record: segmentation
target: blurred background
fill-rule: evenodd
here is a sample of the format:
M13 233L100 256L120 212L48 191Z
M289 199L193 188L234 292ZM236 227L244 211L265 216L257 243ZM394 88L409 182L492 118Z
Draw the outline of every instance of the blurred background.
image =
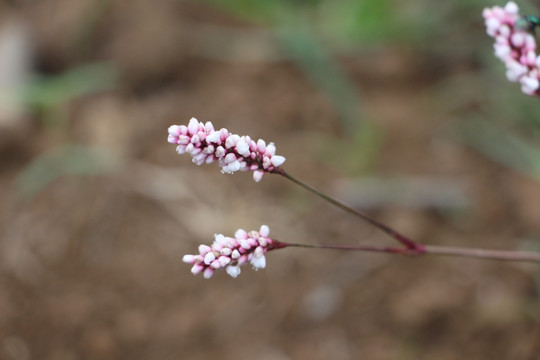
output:
M275 142L288 172L362 210L420 242L449 246L540 250L540 99L522 95L518 85L505 80L504 65L492 56L492 40L485 33L481 12L484 7L505 4L499 1L351 0L159 0L6 0L0 3L0 360L163 359L540 359L540 271L537 265L438 257L406 258L387 255L287 248L267 255L267 269L256 272L246 267L236 280L221 272L209 280L193 276L181 259L184 254L195 253L199 243L212 243L214 232L232 235L237 228L256 229L267 223L274 238L291 242L343 244L393 244L376 230L277 176L267 176L257 185L247 173L225 176L214 165L196 167L187 156L179 156L166 140L168 125L186 124L192 116L238 133ZM539 5L524 1L518 3L525 14L540 15Z

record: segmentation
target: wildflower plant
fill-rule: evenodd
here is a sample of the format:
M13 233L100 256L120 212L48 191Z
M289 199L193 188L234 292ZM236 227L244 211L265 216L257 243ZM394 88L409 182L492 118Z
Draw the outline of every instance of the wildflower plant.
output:
M221 234L214 235L214 242L210 245L200 245L197 254L183 256L183 261L191 265L192 274L202 274L206 278L212 277L217 270L224 269L231 276L235 278L240 274L242 265L249 264L256 270L266 267L266 253L272 250L293 247L377 252L415 256L426 255L442 255L540 263L540 253L525 251L512 251L451 247L421 244L409 238L365 213L349 206L319 191L289 174L282 166L285 162L285 156L276 155L276 146L261 139L256 141L247 136L242 136L232 133L225 129L216 130L211 122L202 123L193 117L187 125L173 125L168 128L168 142L176 145L177 154L189 154L196 165L217 163L223 173L232 174L238 171L252 171L254 180L259 183L265 174L274 174L279 175L313 193L333 205L365 221L387 234L397 242L397 246L375 246L371 245L353 246L318 244L304 244L283 242L269 237L270 231L268 225L262 225L259 230L247 231L238 229L232 238ZM496 6L483 11L488 34L495 39L494 54L506 64L508 80L521 83L522 92L530 95L540 96L540 57L536 53L535 26L540 25L540 18L529 16L520 16L518 6L513 2L509 2L503 7Z
M504 260L540 262L540 254L527 252L458 248L424 245L416 242L358 210L354 209L306 184L287 173L281 166L286 161L283 156L275 155L276 147L271 143L267 145L265 141L260 139L256 142L249 137L232 134L226 129L215 130L211 122L203 124L192 117L188 125L174 125L169 128L168 142L176 144L178 154L190 154L194 163L199 165L217 162L222 169L222 173L233 173L237 171L253 171L255 181L260 181L265 173L278 174L284 177L345 211L361 218L389 235L401 245L396 247L364 246L348 246L317 244L303 244L282 242L269 237L270 231L268 225L262 225L259 231L247 231L240 229L235 232L234 237L229 237L222 234L214 234L214 242L210 245L199 245L198 254L190 254L183 257L184 262L192 265L191 271L194 275L202 273L205 278L211 278L217 269L225 269L228 274L235 278L241 273L241 266L250 263L255 270L267 267L265 254L272 250L288 247L297 247L382 252L394 254L411 255L438 254L497 259Z

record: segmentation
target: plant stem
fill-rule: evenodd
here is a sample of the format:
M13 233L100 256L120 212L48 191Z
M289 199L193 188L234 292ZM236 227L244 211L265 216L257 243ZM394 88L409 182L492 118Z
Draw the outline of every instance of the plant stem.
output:
M289 174L281 167L275 169L274 173L281 175L298 185L311 192L328 202L337 207L368 222L382 231L389 235L403 245L410 251L420 254L424 252L424 246L412 240L400 233L376 220L367 214L359 210L353 208L321 192L301 181Z
M310 244L288 243L279 242L280 245L279 248L290 247L300 247L307 248L328 249L336 250L355 251L380 252L407 255L419 255L419 253L413 249L409 249L401 247L383 247L366 245L360 246L335 245L325 244Z
M436 255L451 256L468 257L495 260L529 262L540 263L540 253L523 251L488 250L484 249L470 248L449 247L432 245L426 245L422 248L425 250L421 253L413 249L390 247L364 246L350 246L319 244L315 244L281 243L280 248L287 247L297 247L310 248L329 249L355 251L362 251L379 252L404 255Z
M453 256L468 257L490 259L510 261L535 262L540 264L540 253L536 252L522 251L489 250L485 249L464 248L429 245L424 246L426 254Z
M437 255L467 257L496 260L530 262L540 263L540 253L536 252L518 251L492 250L472 248L451 247L432 245L424 245L416 242L398 232L361 211L353 208L321 192L292 176L280 167L274 170L274 173L281 175L298 185L311 192L335 206L351 214L361 218L382 231L389 235L405 247L387 247L371 246L367 245L363 246L351 246L320 244L308 244L284 243L278 242L279 247L295 247L360 251L380 252L405 255Z

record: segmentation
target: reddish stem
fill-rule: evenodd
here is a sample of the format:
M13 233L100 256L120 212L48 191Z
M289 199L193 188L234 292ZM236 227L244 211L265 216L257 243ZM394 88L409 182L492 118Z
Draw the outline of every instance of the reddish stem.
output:
M427 245L423 246L422 250L395 247L361 246L349 246L322 244L309 244L285 243L274 240L278 245L274 248L296 247L340 250L353 251L365 251L414 256L415 255L434 255L455 256L507 261L516 261L540 263L540 253L535 252L519 251L491 250L472 248L466 248L450 247L431 245Z
M297 179L289 174L282 168L278 167L272 172L281 175L307 190L313 193L337 207L351 214L359 217L368 222L382 231L389 235L410 250L413 250L417 253L421 253L424 251L423 246L384 224L376 220L367 214L359 210L353 208L321 192Z
M330 249L356 251L382 252L386 253L406 255L438 255L467 257L498 260L509 261L516 261L540 263L540 252L493 250L469 248L450 247L420 244L407 237L386 225L376 220L367 214L351 207L327 195L304 183L290 175L283 168L278 167L271 172L281 175L307 190L311 192L337 207L351 214L361 218L392 237L405 247L387 247L371 246L367 245L363 246L351 246L320 244L315 245L291 243L284 243L277 241L274 248L295 247Z

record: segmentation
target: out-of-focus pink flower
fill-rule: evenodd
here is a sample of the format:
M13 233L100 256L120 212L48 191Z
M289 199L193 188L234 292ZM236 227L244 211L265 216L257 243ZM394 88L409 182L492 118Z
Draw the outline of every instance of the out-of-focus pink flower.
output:
M508 2L503 8L498 6L484 9L483 14L487 30L487 34L495 39L494 50L496 56L506 64L506 75L509 81L520 83L522 91L526 94L540 96L540 58L536 53L536 41L534 36L527 29L515 25L520 18L518 6L513 2Z
M260 139L256 142L248 136L241 136L229 133L227 129L215 130L211 122L202 123L193 117L187 126L183 125L173 125L168 128L168 142L178 145L176 149L179 154L187 153L191 155L195 164L200 165L217 161L223 173L233 173L237 171L254 171L253 177L256 182L260 181L265 173L273 172L286 161L284 156L275 155L276 148L273 143L266 144L264 140Z
M205 278L210 278L216 270L225 268L226 272L235 279L241 272L240 266L250 262L254 269L266 268L266 260L264 254L271 250L284 247L284 244L269 238L269 230L268 226L262 225L259 231L253 231L247 232L241 229L237 230L234 237L227 237L221 234L214 235L215 239L211 246L205 245L200 245L198 249L200 254L194 255L186 255L182 258L184 262L193 265L191 271L194 274L202 273Z

